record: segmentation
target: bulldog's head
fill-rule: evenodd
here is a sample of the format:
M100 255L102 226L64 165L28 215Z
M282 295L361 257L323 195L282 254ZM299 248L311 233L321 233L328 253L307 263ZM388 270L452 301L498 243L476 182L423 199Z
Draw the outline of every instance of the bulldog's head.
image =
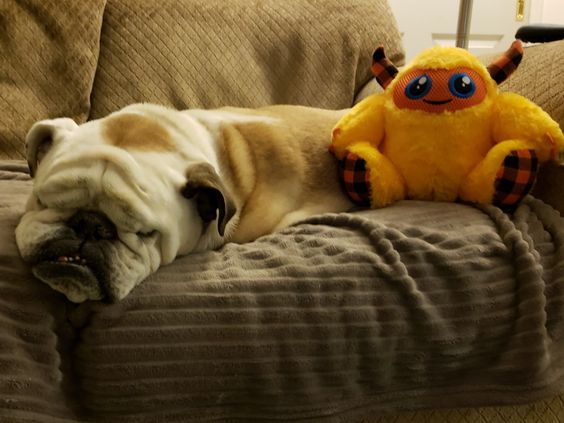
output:
M16 230L17 245L23 258L31 264L34 275L75 302L104 299L113 300L121 299L137 284L163 264L169 263L178 255L220 246L234 222L228 224L236 213L235 206L219 175L215 140L205 128L187 113L149 105L133 105L102 119L79 125L67 118L40 121L33 126L27 136L27 157L34 184L25 212Z

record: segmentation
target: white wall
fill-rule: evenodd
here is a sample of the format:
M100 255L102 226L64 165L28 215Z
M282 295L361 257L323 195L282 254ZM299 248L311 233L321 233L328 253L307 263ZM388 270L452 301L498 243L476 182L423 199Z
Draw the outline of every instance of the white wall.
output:
M517 0L473 0L471 19L469 43L469 49L473 54L481 55L505 51L513 39L518 28L524 25L539 23L564 24L564 0L525 0L525 18L521 21L517 21L516 17L517 7ZM419 51L436 44L455 45L459 6L459 0L389 0L390 4L398 22L401 31L408 61Z
M403 35L403 40L406 51L407 62L419 51L437 44L444 45L455 45L460 0L389 0L390 4L398 22L399 28ZM468 49L474 54L479 55L491 54L505 51L514 39L516 31L522 26L530 22L529 17L533 0L525 0L525 15L522 21L517 21L517 0L473 0L470 20ZM553 0L563 4L564 0ZM543 11L541 6L539 13Z
M533 23L564 24L564 0L529 0L531 2L530 22Z

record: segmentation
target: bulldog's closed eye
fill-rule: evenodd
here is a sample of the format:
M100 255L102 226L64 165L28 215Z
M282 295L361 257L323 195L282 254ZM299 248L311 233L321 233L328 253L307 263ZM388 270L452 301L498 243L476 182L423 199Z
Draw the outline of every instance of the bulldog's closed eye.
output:
M144 232L137 232L136 235L141 238L150 238L156 235L157 231L155 230L150 230L152 231Z
M187 181L181 192L184 197L195 200L198 212L205 224L215 220L218 216L216 211L219 211L218 226L218 232L222 237L225 232L225 228L230 219L236 214L236 208L231 196L212 166L206 163L200 163L189 167L186 173Z

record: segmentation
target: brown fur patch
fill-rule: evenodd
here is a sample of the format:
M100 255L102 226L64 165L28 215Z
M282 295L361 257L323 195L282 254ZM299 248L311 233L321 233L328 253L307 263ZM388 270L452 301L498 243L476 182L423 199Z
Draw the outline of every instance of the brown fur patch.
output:
M345 211L353 206L340 187L337 170L337 162L329 151L332 129L345 112L315 109L297 106L271 106L257 110L228 108L222 110L251 117L255 116L257 120L226 122L222 125L220 142L224 167L230 169L229 185L237 200L240 214L237 229L231 239L236 242L246 242L316 213Z
M164 127L154 120L141 115L130 113L124 113L108 118L104 124L103 131L104 137L108 142L118 147L126 149L133 149L147 151L174 151L175 149L169 133Z

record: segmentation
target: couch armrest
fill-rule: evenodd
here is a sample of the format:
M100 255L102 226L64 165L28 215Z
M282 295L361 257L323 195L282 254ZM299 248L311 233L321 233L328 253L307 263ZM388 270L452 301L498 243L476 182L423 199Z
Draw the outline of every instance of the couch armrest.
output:
M505 82L500 87L502 91L511 91L521 94L537 104L550 114L554 120L558 122L561 128L564 128L564 102L562 101L564 89L564 40L530 46L525 49L522 62L516 72ZM564 216L564 166L556 164L546 164L541 170L532 194L554 207ZM486 58L484 63L488 63Z
M533 187L532 195L550 205L560 212L561 215L564 216L564 165L553 163L548 163L543 166L540 171L534 189Z
M518 29L515 35L515 37L525 42L538 43L542 43L560 40L564 39L564 26L560 25L544 24L535 24L533 25L526 25Z
M501 91L513 91L526 97L540 106L564 129L564 103L561 98L564 90L564 40L552 42L530 46L525 48L522 62L516 72L501 85ZM484 63L490 63L491 56L483 58Z

